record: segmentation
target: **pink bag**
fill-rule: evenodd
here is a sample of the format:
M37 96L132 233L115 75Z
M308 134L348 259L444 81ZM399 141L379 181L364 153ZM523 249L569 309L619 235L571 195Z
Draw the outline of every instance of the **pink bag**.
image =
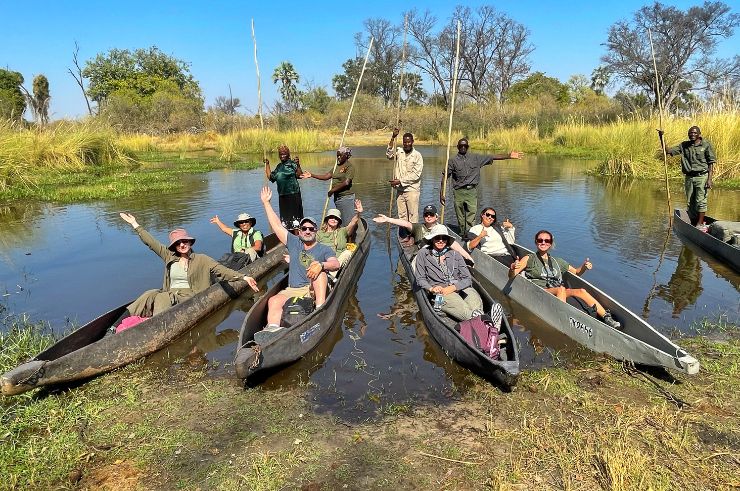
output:
M482 315L459 323L459 332L468 344L474 347L494 359L498 359L500 352L498 341L499 339L499 331L495 326L489 315Z
M123 319L121 323L116 328L115 333L117 334L123 331L135 326L140 323L150 318L148 317L134 316L130 316Z

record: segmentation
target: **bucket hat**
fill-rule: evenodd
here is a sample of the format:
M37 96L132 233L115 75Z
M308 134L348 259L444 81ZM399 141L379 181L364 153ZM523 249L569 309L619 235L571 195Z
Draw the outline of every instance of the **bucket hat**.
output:
M169 244L168 249L174 252L175 248L177 242L183 240L190 240L194 244L196 239L190 236L185 229L181 228L172 230L169 234Z
M340 225L342 222L342 218L340 210L333 208L334 209L329 209L326 215L325 220L331 217L333 217L337 219Z
M234 227L238 227L240 222L251 222L251 225L254 226L256 225L256 219L247 213L240 213L234 223Z

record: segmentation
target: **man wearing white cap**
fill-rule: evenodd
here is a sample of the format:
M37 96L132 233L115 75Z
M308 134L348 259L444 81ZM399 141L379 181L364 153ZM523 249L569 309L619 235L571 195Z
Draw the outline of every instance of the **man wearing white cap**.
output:
M260 196L263 203L268 221L278 239L287 246L289 257L288 287L272 297L268 301L267 325L264 331L271 333L277 332L284 328L280 326L284 304L292 297L307 297L312 291L315 299L316 309L325 303L328 283L327 272L338 270L340 266L335 253L331 248L317 242L316 235L318 227L316 220L310 217L305 217L300 220L299 236L292 235L282 224L280 219L273 209L270 203L272 192L266 185L262 190Z

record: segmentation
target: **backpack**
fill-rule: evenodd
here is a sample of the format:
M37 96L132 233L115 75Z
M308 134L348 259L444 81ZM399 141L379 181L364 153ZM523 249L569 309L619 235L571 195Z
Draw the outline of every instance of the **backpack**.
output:
M458 325L460 334L469 345L484 353L492 359L498 359L500 356L499 339L499 329L495 326L493 321L490 316L484 314L461 322Z
M286 326L291 326L300 321L304 317L310 314L315 309L314 299L309 296L307 297L291 297L284 305L281 325Z

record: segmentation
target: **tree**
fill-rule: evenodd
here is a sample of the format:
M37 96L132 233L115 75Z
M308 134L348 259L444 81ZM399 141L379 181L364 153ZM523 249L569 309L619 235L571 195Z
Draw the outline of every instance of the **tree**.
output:
M648 35L648 28L652 32L661 90L660 95L666 107L671 107L687 81L692 90L714 91L721 90L723 82L736 83L740 78L740 55L728 60L711 58L720 40L731 37L740 22L740 15L730 12L730 7L719 1L705 1L702 6L694 6L685 11L656 2L642 8L635 13L631 22L619 21L609 29L606 45L607 52L602 58L608 71L625 82L628 87L643 91L650 96L655 106L658 94Z
M364 20L365 33L356 33L355 38L358 51L366 53L371 37L374 39L366 70L365 77L369 79L368 84L360 88L365 92L382 98L386 106L391 105L397 96L398 82L396 75L400 72L400 67L402 59L402 47L401 43L402 29L392 25L390 21L378 17ZM373 87L372 92L367 92L367 87Z
M610 81L610 75L608 69L604 66L599 66L592 71L591 78L591 82L590 86L593 91L598 95L603 95L606 87Z
M33 78L33 94L27 97L35 118L37 122L43 125L48 124L48 114L50 103L50 98L49 83L47 78L42 73Z
M0 119L15 121L21 121L26 108L26 100L22 91L22 86L24 79L22 75L18 72L2 69L0 69Z
M303 109L322 113L326 112L332 99L324 87L318 86L320 87L310 87L300 95L300 101Z
M279 91L286 109L290 111L298 109L299 93L297 89L297 85L300 79L299 75L291 63L287 61L283 61L275 69L272 76L273 83L280 84Z
M521 102L528 99L537 99L543 96L549 96L559 103L564 104L569 103L569 94L568 87L555 78L546 76L541 72L535 72L523 80L514 83L504 95L507 100L513 102Z
M575 74L569 78L566 84L568 91L569 102L576 104L583 101L595 93L590 87L590 83L588 78L581 74Z
M337 99L342 100L350 99L354 94L358 80L361 74L364 58L357 57L346 60L342 65L344 72L336 75L332 79L332 85ZM375 78L367 76L367 72L363 78L360 87L360 92L370 95L378 95L378 87Z
M75 67L74 71L70 68L68 68L68 72L73 78L80 88L83 94L85 100L89 115L93 114L89 99L87 92L85 88L84 81L83 70L80 65L78 56L79 52L79 46L75 40L75 49L73 53L73 63Z
M87 61L85 67L82 71L82 77L89 79L88 95L99 104L104 104L107 98L115 91L124 89L131 90L142 96L152 96L165 82L169 91L173 86L185 97L195 100L202 99L200 87L191 74L188 64L162 52L155 46L145 49L138 49L133 52L128 50L112 49L106 54L99 54L93 59Z
M446 108L449 104L449 95L451 91L455 47L454 42L454 37L450 38L449 29L438 32L434 32L438 19L427 10L422 15L416 9L405 13L408 23L409 34L414 44L409 47L408 61L429 77L438 89L434 92L443 103Z

